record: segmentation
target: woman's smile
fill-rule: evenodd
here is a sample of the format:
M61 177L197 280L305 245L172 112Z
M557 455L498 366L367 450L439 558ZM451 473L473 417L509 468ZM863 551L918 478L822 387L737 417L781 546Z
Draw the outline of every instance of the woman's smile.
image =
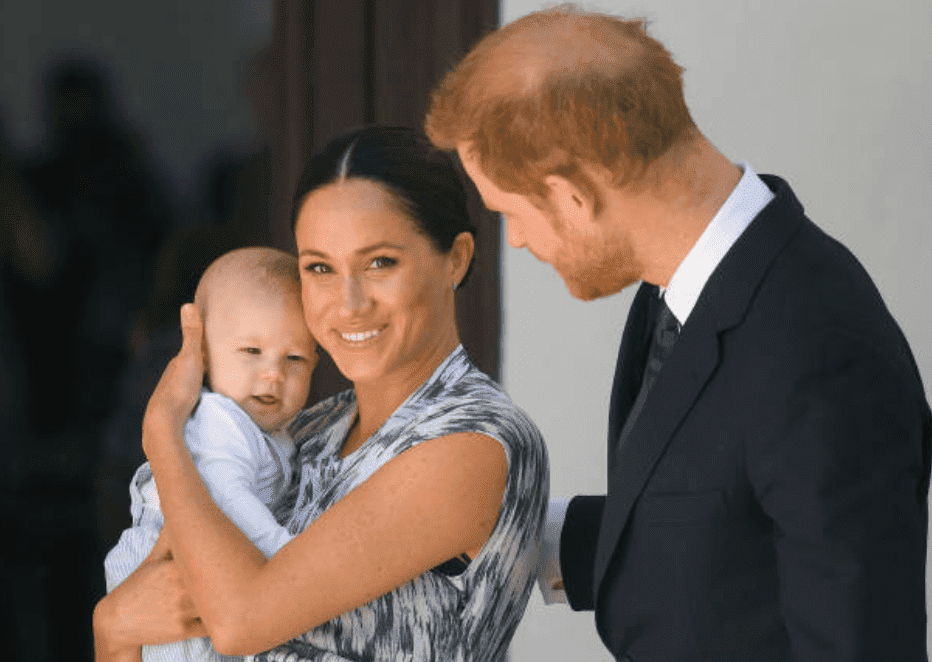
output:
M347 342L358 345L374 339L379 336L385 327L383 327L361 332L339 332L340 337Z

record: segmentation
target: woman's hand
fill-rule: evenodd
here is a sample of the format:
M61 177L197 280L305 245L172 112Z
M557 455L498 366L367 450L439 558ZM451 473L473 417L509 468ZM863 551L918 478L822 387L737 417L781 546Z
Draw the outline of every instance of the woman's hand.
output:
M197 401L203 381L204 367L204 357L202 347L203 325L198 309L194 304L185 304L181 309L181 322L183 341L181 351L169 363L149 400L143 423L143 443L147 456L150 452L149 444L157 443L159 439L173 438L181 432ZM172 431L176 434L146 434L153 428L163 431Z
M131 659L130 653L144 644L157 644L183 640L207 635L188 594L183 588L176 563L167 557L153 560L142 566L124 582L99 602L94 612L94 632L97 661Z

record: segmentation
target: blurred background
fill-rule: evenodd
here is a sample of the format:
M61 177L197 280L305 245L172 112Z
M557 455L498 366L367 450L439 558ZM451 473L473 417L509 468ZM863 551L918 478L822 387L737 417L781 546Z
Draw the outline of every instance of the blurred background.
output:
M420 126L429 91L442 74L487 29L544 6L536 0L174 0L146 4L113 0L0 0L0 424L0 526L7 541L0 552L0 655L9 660L92 660L90 612L103 591L102 557L129 522L128 481L142 457L139 434L144 402L179 341L177 314L207 262L234 246L264 243L290 249L290 192L306 157L336 133L367 121ZM686 98L700 127L729 158L787 178L816 222L849 246L868 268L914 349L928 391L932 378L932 336L929 210L932 206L932 51L924 44L932 22L932 5L925 0L787 0L781 3L722 0L604 0L583 6L651 20L650 29L685 67ZM497 378L542 428L550 451L554 494L600 493L605 487L604 449L611 373L633 289L591 304L574 301L551 268L501 244L498 220L475 205L480 231L475 272L458 294L463 340L478 365ZM535 592L512 648L511 660L610 660L596 635L591 614L543 605ZM346 385L326 359L315 373L313 401Z

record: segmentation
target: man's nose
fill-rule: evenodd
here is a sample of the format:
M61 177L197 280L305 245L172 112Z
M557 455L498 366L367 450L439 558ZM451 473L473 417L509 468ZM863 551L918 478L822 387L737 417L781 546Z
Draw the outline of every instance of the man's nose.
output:
M505 225L505 234L509 245L514 248L523 248L526 244L526 238L524 233L519 224L512 218L506 218L503 214L502 221Z

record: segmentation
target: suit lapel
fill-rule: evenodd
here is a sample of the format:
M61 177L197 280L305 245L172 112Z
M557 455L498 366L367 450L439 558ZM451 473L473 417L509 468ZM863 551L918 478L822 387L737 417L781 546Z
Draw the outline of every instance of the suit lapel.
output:
M801 225L804 218L802 207L786 184L778 178L764 175L763 179L777 196L755 219L723 259L707 282L670 356L665 363L619 457L610 457L608 490L595 557L593 594L598 601L599 589L629 519L632 508L677 429L716 370L720 359L719 345L721 333L740 324L771 263ZM623 339L613 387L609 426L609 449L615 444L626 414L636 396L639 383L632 384L635 375L620 375L630 364L632 347L625 347L634 331L630 317ZM643 285L635 300L643 294Z
M631 508L643 489L653 469L683 418L688 412L703 387L712 375L719 361L717 334L699 330L690 317L689 329L685 327L671 354L665 363L652 389L620 455L610 469L609 486L595 558L595 588L599 586L627 521Z

